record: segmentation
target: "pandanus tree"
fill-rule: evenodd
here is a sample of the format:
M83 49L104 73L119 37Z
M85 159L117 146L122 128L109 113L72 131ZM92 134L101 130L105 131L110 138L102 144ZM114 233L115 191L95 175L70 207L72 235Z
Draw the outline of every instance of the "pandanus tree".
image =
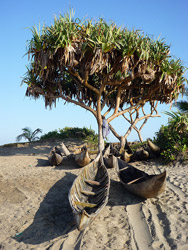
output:
M184 76L184 68L180 60L174 60L169 54L169 46L165 44L163 40L154 40L150 37L136 30L129 30L126 28L117 27L115 23L108 23L102 19L96 22L89 20L82 21L74 18L71 12L55 19L53 25L49 26L43 26L42 30L39 30L35 27L32 28L32 37L28 44L28 52L30 63L23 81L28 85L26 95L36 98L43 96L45 101L45 105L51 107L59 97L66 102L73 103L89 111L95 116L98 126L98 143L100 153L104 147L104 140L102 134L102 124L104 117L109 124L115 118L129 112L140 109L148 102L158 101L162 103L169 103L176 98L183 88Z

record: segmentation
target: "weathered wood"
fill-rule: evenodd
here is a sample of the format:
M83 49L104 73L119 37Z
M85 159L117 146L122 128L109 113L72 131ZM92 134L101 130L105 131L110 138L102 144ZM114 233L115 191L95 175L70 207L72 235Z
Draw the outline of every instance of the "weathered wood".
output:
M74 155L75 160L78 166L83 167L90 163L91 159L88 153L88 151L86 147L84 147L80 150L83 150L78 154Z
M83 190L81 190L81 193L88 195L95 195L95 192Z
M66 156L68 156L72 154L70 152L64 144L64 143L59 144L61 145L61 149Z
M121 155L123 156L121 157L124 161L129 162L131 161L131 156L132 158L133 154L130 154L126 151L124 151L124 153L123 151Z
M63 157L59 149L55 146L50 152L49 156L48 154L48 159L52 166L57 166L61 164L63 159Z
M161 147L159 147L152 142L151 140L147 139L147 142L149 147L152 151L153 153L158 154L159 154L161 149L159 148Z
M71 188L69 192L69 202L73 212L77 224L78 230L84 230L94 219L97 215L104 207L107 204L108 200L110 184L110 178L107 170L105 166L101 163L100 158L100 154L98 154L96 158L82 169L80 173L74 181Z
M137 178L127 183L127 185L129 185L135 183L135 182L144 178L146 177L144 176ZM121 171L122 171L122 170L121 169Z
M77 201L75 201L75 204L83 207L87 207L92 208L96 206L97 204L90 203L86 203Z
M84 179L85 182L90 184L93 185L100 185L100 182L92 180L86 179Z
M138 196L146 199L149 198L153 198L159 195L165 190L166 182L166 171L162 172L164 173L154 175L150 175L139 169L132 166L124 161L119 159L114 156L113 157L115 158L114 163L115 163L118 176L123 186L132 193Z

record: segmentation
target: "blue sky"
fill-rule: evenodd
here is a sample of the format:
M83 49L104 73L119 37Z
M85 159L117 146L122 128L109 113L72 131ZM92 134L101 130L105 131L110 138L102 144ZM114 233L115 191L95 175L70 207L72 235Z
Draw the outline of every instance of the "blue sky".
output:
M28 63L28 59L26 55L25 57L27 40L31 39L31 31L27 28L44 23L47 25L53 24L54 17L65 13L72 7L75 11L75 16L81 18L97 19L102 17L107 21L113 20L117 25L142 30L144 33L152 35L156 38L159 36L165 39L167 44L171 44L171 54L183 60L184 64L188 67L188 51L187 47L188 41L188 1L184 0L160 0L156 1L150 0L141 0L131 1L123 0L119 1L105 0L86 1L72 0L52 0L34 0L30 1L20 0L8 0L1 2L0 29L1 33L0 46L0 70L1 74L0 81L0 113L1 117L0 126L0 145L7 143L15 142L16 136L22 132L21 129L27 126L34 130L39 127L43 130L43 134L53 130L67 126L72 127L86 127L91 128L97 131L97 126L95 118L88 112L72 104L64 105L62 101L57 102L57 107L50 110L45 108L43 99L36 101L25 96L26 86L20 87L21 81L26 71L26 66ZM168 117L160 112L165 110L169 110L170 105L162 105L158 108L161 118L150 119L142 131L143 138L153 138L162 124L166 124ZM116 120L112 123L119 133L123 135L128 125L121 118ZM138 139L136 133L132 133L128 138L130 142ZM109 141L115 141L113 135L108 136Z

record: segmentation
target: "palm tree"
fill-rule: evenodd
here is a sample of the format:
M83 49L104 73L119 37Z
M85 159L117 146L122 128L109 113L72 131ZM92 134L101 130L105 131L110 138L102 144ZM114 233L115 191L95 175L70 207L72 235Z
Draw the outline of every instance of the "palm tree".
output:
M169 122L168 122L170 126L174 131L175 132L179 132L177 133L181 134L187 131L188 127L188 118L187 114L179 112L175 112L171 111L172 112L164 111L166 112L162 112L165 114L169 116L170 116Z
M188 114L188 101L184 100L183 101L179 101L174 104L174 106L178 108L182 113L187 114ZM185 88L185 92L184 94L188 99L188 88Z
M37 133L42 133L42 130L39 128L38 128L32 132L32 130L28 127L26 127L21 130L24 132L16 137L16 141L21 141L22 138L28 140L30 142L34 141L39 140L39 137L35 135L39 134Z

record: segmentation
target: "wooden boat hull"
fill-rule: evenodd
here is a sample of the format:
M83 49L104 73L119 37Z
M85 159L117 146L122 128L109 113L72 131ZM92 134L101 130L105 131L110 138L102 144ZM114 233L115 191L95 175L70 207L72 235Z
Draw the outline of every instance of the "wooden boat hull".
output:
M91 162L91 158L89 156L88 151L86 147L84 147L81 152L77 154L74 156L76 163L79 167L83 167L90 163Z
M164 192L166 184L166 170L162 173L155 175L150 175L146 173L119 159L114 156L112 156L116 158L113 161L116 166L115 166L120 180L124 187L132 193L138 196L146 199L149 198L153 198L159 195L163 192Z
M150 139L147 139L147 141L148 145L152 152L158 155L159 154L160 154L161 149L159 148L161 147L159 147L153 143Z
M76 220L77 226L79 230L85 229L93 220L97 215L104 207L107 204L108 200L110 184L110 179L106 167L100 163L100 155L98 155L95 160L90 163L86 166L82 168L81 172L76 179L75 179L69 192L69 202Z
M63 157L61 153L57 147L54 147L51 151L48 157L48 159L52 166L56 166L60 165L63 159Z

